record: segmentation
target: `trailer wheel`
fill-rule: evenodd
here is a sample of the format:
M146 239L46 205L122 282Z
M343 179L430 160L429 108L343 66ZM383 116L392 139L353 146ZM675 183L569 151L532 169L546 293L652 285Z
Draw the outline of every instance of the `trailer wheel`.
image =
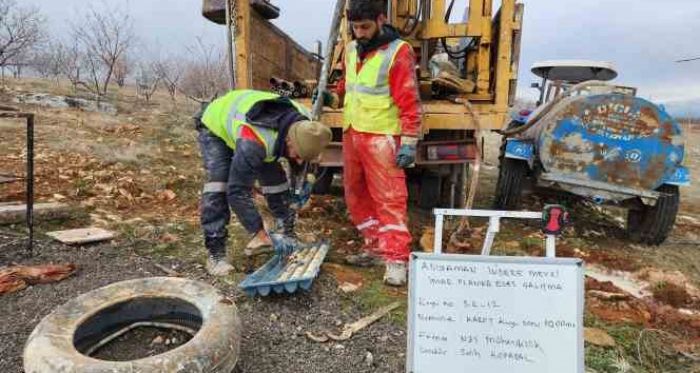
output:
M56 309L39 323L29 337L24 349L24 368L27 373L62 372L229 372L235 367L238 359L241 330L240 322L235 304L221 295L216 289L205 283L180 278L156 277L119 282L78 296ZM130 361L110 361L97 359L90 356L100 347L137 325L147 325L182 330L194 336L186 343L161 354Z
M663 185L656 190L662 193L655 206L645 206L640 210L628 210L627 229L629 234L633 241L648 245L659 245L664 242L670 233L675 222L679 207L680 201L680 195L678 186L672 185Z
M528 170L528 165L526 161L507 158L501 158L499 173L496 189L494 207L500 210L514 210L519 208L523 183Z

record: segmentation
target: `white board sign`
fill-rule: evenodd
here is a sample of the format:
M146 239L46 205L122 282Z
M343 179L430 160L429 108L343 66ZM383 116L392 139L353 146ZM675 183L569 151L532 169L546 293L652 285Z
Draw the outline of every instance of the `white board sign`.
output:
M568 258L526 258L459 255L438 255L414 253L411 258L409 298L408 373L462 373L466 372L515 373L584 373L583 313L584 301L583 265L581 260Z

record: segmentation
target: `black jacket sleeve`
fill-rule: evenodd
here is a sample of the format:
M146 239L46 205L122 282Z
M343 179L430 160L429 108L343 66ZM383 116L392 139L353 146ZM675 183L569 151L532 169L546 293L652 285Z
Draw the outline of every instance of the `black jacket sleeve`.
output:
M229 204L243 226L249 233L253 234L264 228L262 219L254 204L253 195L253 187L259 173L263 166L266 155L264 147L260 144L254 141L243 139L238 139L236 146L236 150L232 160L229 175L227 196Z

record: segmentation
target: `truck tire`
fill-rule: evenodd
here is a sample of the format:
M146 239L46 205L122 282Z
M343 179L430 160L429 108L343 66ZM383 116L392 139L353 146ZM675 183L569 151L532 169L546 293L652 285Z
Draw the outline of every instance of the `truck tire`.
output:
M671 185L663 185L656 190L662 193L654 206L645 206L639 210L628 210L627 227L628 232L633 241L647 245L659 245L665 241L673 228L678 211L680 202L679 186Z
M526 161L507 158L502 158L500 163L498 181L497 181L495 197L494 208L500 210L514 210L519 208L522 186L528 170L528 165Z
M76 297L54 310L39 323L29 337L24 349L24 368L27 373L62 372L214 372L230 373L238 361L241 333L241 324L234 303L220 294L215 288L203 282L171 277L156 277L121 282L109 285ZM129 361L111 361L101 360L88 356L91 350L138 322L170 326L174 329L188 330L194 334L188 342L162 354Z

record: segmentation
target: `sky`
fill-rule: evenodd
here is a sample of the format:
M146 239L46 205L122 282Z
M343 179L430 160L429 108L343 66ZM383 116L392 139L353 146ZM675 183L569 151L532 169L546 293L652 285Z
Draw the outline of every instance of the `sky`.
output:
M521 0L526 4L518 95L522 97L533 97L537 92L528 85L538 80L529 70L534 62L555 59L588 59L613 62L620 73L614 83L639 87L639 95L665 105L678 114L690 110L700 116L700 62L676 63L679 59L700 56L700 0ZM182 52L198 35L225 48L225 31L223 27L209 22L201 16L201 0L172 0L167 2L160 0L19 0L21 4L37 5L46 16L51 34L60 35L68 32L70 23L78 20L86 3L128 7L136 29L141 39L142 53L178 51ZM317 39L326 42L334 0L273 0L282 10L282 16L274 22L304 46L311 49ZM456 8L463 7L467 0L456 0Z

